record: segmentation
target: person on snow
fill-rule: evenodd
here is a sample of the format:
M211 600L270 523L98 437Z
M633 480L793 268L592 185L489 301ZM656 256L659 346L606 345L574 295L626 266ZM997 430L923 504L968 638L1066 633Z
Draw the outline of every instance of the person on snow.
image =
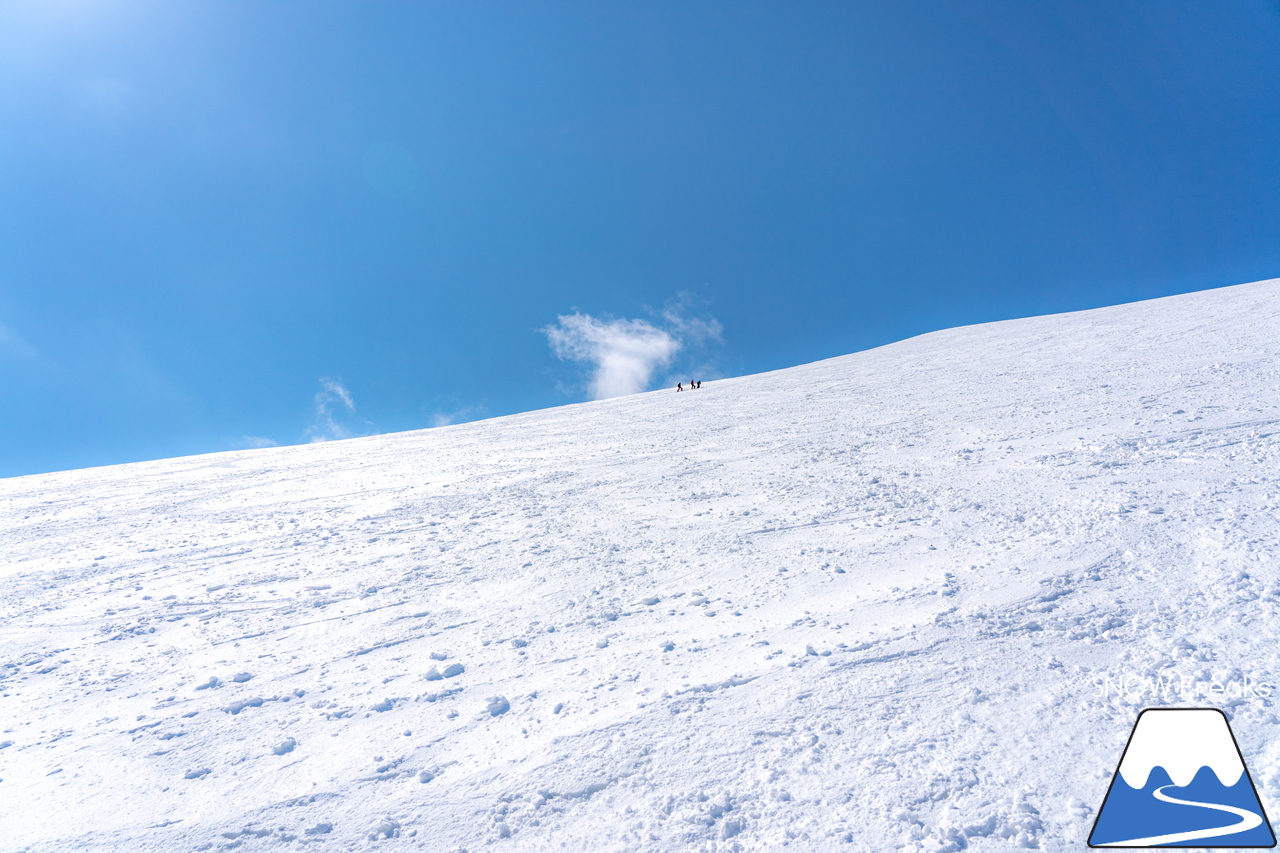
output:
M678 383L677 387L677 391L679 392L684 390L681 383Z

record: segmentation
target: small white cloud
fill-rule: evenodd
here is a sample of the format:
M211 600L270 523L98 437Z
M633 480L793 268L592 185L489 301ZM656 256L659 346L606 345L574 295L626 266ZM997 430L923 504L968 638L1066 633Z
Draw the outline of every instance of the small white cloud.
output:
M266 437L254 436L242 436L234 443L236 449L258 449L279 446L278 442Z
M701 378L714 378L718 373L706 360L709 346L722 344L723 327L716 319L696 312L700 301L693 293L682 292L664 306L659 323L642 320L599 319L580 313L559 316L557 324L542 328L555 354L559 359L589 363L594 368L590 385L591 398L599 400L648 390L658 372L671 365L678 352L683 361L673 366L684 376L668 374L658 377L664 380L689 379L691 369Z
M346 422L347 416L355 415L356 407L352 396L340 379L324 378L320 380L321 390L315 395L313 423L306 431L305 435L311 443L350 438L369 433L358 433Z
M576 313L571 315L559 315L557 324L542 329L557 357L563 360L586 362L595 367L590 389L592 398L598 400L638 393L648 389L654 371L668 364L681 345L680 341L670 333L643 320L599 320L589 315Z
M431 426L435 428L478 420L487 416L488 410L483 406L472 406L449 412L437 412L431 416Z

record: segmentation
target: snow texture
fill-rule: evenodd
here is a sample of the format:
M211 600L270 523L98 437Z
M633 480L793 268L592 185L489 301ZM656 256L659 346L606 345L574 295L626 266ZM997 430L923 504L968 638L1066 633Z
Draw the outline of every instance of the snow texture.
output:
M345 850L653 851L1082 849L1139 708L1163 703L1226 710L1264 804L1275 815L1280 786L1280 724L1270 689L1280 654L1280 282L1266 282L1093 311L955 329L793 369L423 431L0 480L0 848L6 851Z

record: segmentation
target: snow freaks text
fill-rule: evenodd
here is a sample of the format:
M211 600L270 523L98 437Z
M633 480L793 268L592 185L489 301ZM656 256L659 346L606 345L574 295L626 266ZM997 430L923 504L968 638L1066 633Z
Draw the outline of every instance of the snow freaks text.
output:
M1229 677L1217 679L1201 674L1172 673L1143 674L1109 671L1093 676L1094 696L1125 701L1206 702L1210 703L1235 700L1267 699L1276 692L1275 684L1237 673Z

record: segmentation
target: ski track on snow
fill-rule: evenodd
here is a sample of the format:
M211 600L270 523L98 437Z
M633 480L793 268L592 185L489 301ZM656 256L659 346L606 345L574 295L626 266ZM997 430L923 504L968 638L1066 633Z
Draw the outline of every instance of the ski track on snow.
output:
M1081 849L1135 716L1151 699L1099 696L1093 680L1104 672L1278 681L1280 499L1280 282L1267 282L1100 310L956 329L789 370L451 427L322 444L220 454L0 480L0 850L153 851L281 848L612 851ZM1280 793L1280 723L1270 698L1223 698L1265 806Z

